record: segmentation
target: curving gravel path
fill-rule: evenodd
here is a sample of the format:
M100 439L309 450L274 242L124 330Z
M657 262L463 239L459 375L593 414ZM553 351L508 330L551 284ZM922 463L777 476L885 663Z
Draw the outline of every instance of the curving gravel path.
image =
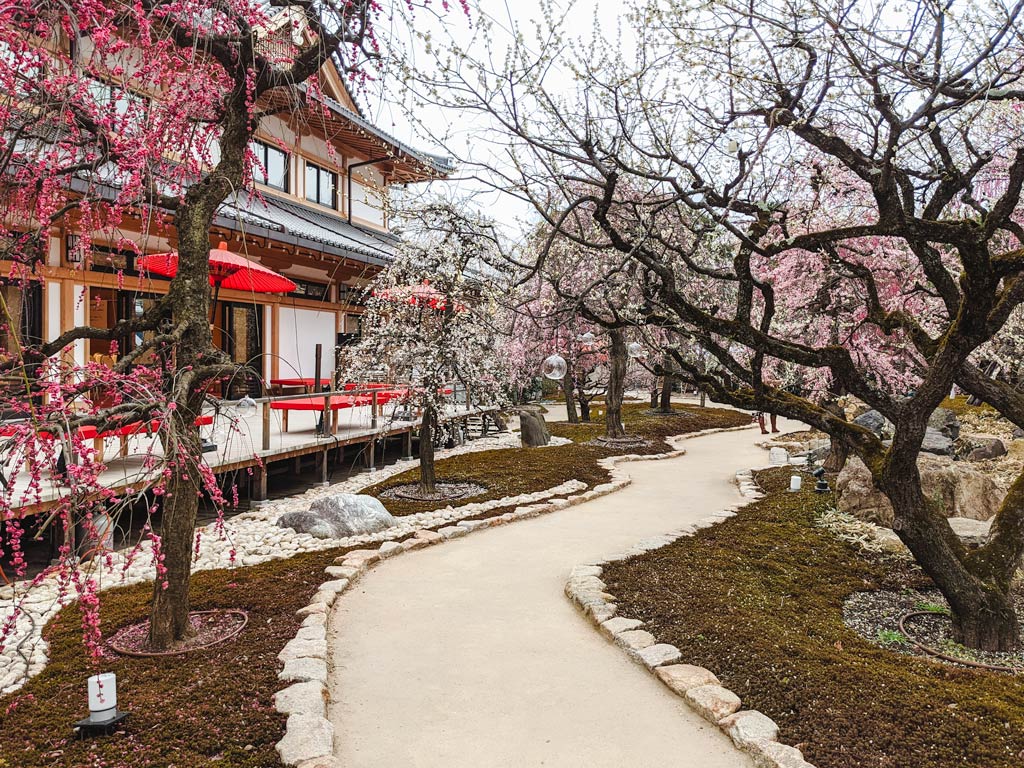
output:
M538 766L593 768L740 768L752 764L727 738L595 631L565 597L562 590L574 563L599 561L624 550L644 538L696 522L740 499L733 479L737 470L766 463L756 429L714 434L683 442L687 455L673 459L624 464L634 483L618 493L541 517L486 531L388 561L357 582L334 606L329 633L332 657L330 717L336 727L336 755L346 768L413 766L417 768L522 768Z

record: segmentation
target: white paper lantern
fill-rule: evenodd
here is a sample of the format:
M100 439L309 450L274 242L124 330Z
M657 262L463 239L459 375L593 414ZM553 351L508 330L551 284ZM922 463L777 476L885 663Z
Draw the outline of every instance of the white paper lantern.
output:
M96 675L90 676L87 682L90 719L94 721L101 721L108 720L116 714L117 704L116 675L112 673L103 673Z
M634 341L627 345L627 354L632 358L639 358L645 356L646 353L642 344Z
M553 380L560 380L564 378L567 372L567 364L562 356L554 354L545 359L541 366L541 372L547 378Z

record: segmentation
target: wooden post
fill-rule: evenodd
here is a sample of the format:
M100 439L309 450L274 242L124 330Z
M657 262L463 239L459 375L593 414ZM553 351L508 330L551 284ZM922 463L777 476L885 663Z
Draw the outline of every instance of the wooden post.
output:
M371 394L371 428L376 429L378 424L378 390L373 390Z
M409 461L413 460L412 447L412 438L413 432L411 427L405 434L404 439L404 459Z
M262 409L262 451L268 451L271 446L271 409L269 400L263 402Z
M371 472L375 470L375 441L372 437L368 442L367 451L367 467Z
M329 464L328 460L329 452L329 448L320 454L321 485L326 487L329 483Z
M324 395L324 403L317 432L318 436L325 436L330 434L330 427L328 421L330 417L330 394ZM315 362L314 385L314 391L319 393L322 370L322 344L315 344ZM329 386L327 391L330 392Z
M252 506L257 507L264 505L267 501L268 490L267 487L267 469L265 465L255 467L252 474L251 479L250 501Z

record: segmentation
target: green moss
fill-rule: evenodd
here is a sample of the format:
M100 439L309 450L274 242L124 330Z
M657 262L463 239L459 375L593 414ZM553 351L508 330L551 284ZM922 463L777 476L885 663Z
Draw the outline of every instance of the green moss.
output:
M981 414L996 415L997 411L989 405L984 403L980 405L969 405L967 402L967 396L961 395L954 398L948 398L942 402L940 407L945 408L953 412L958 416L962 416L968 414L983 415Z
M574 425L560 422L548 424L552 435L573 439L574 444L533 449L503 449L465 454L438 461L436 467L438 480L453 482L473 481L487 488L481 494L457 500L460 505L529 493L553 487L576 478L592 486L607 481L608 473L597 464L598 459L611 455L616 451L585 443L604 434L603 421ZM675 406L673 415L650 415L645 404L625 404L622 417L628 433L640 435L652 441L650 446L630 452L645 454L667 451L664 440L671 436L716 427L742 426L751 422L748 415L725 409ZM404 500L384 499L391 514L402 516L430 510L438 506L437 502L419 502ZM378 495L388 488L418 481L418 466L364 490L367 494Z
M779 723L783 742L800 745L809 761L820 768L1019 768L1024 750L1024 682L1011 676L957 668L899 654L866 642L842 622L842 604L854 591L881 588L892 578L885 568L812 524L813 518L829 501L810 492L787 493L789 469L761 472L757 478L769 495L728 520L661 549L607 567L604 577L622 615L642 619L658 640L679 646L685 661L712 669L743 701L744 707L763 711Z
M276 712L270 697L280 688L278 652L295 634L301 621L294 612L305 605L324 579L323 570L342 550L303 555L246 568L198 572L191 581L192 609L241 608L249 613L249 624L236 639L209 649L180 656L147 659L123 658L112 653L100 663L100 670L117 673L119 706L131 713L122 733L89 741L75 740L71 723L86 716L86 677L96 672L84 652L77 604L65 608L44 630L52 656L45 670L17 693L0 699L0 763L23 768L67 766L103 766L107 768L206 768L211 765L229 768L262 768L279 765L274 746L284 733L284 717ZM103 592L100 616L105 637L146 615L152 588L150 583Z

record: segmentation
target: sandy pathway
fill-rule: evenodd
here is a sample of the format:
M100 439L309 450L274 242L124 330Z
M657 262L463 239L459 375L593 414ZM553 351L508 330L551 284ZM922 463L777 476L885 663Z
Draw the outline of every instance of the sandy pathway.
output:
M676 459L625 464L635 482L623 491L565 510L478 533L429 549L411 552L378 566L338 600L332 619L331 718L337 728L337 754L345 768L381 767L520 768L551 765L557 768L738 767L752 764L720 734L592 628L562 594L572 565L609 557L648 536L673 530L738 501L734 471L766 463L766 453L753 444L761 439L754 429L705 436L682 443L688 454Z

